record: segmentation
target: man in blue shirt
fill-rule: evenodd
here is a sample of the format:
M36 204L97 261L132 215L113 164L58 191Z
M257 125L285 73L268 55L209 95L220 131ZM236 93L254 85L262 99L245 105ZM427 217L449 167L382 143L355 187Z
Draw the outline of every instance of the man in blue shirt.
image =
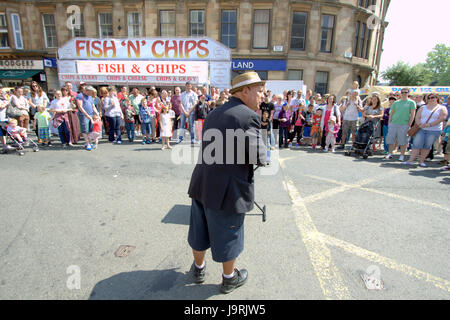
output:
M81 82L79 88L80 86L80 93L75 97L78 109L78 116L80 123L80 128L81 134L85 142L85 147L89 152L92 148L89 142L88 135L93 129L93 122L92 117L94 114L99 115L98 110L96 109L92 95L95 89L91 86L86 87L86 83Z

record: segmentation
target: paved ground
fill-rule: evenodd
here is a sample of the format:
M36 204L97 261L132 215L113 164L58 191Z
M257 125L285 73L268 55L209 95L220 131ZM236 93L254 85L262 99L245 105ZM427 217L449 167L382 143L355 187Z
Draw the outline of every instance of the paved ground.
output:
M275 153L272 167L256 174L256 201L268 208L268 221L263 224L256 209L245 221L245 250L238 260L238 266L249 269L249 280L245 286L226 296L219 294L221 268L207 254L207 277L204 285L194 285L189 272L193 257L186 241L188 228L190 202L187 191L193 163L198 147L178 146L172 151L161 151L158 145L125 144L118 146L104 142L96 151L88 152L81 149L62 150L58 143L37 153L27 152L25 156L0 155L0 173L3 183L0 220L0 299L254 299L450 299L449 236L450 218L450 173L439 171L439 156L427 169L402 167L398 161L384 162L379 155L363 160L345 156L342 152L327 154L306 149L281 151L278 158ZM378 271L385 287L382 291L367 291L360 275L368 269ZM120 258L113 255L120 245L131 245L136 247L128 257Z

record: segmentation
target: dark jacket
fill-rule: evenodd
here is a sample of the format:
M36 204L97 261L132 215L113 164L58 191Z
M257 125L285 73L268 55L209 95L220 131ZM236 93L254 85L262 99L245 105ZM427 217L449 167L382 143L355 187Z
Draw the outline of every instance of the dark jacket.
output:
M203 129L203 139L198 162L192 175L188 192L190 197L199 201L207 208L215 210L222 210L232 214L238 213L242 214L251 211L254 205L254 178L253 165L265 166L266 162L266 148L261 135L260 117L253 111L243 104L239 98L232 97L228 102L210 112L205 121ZM245 144L236 143L236 139L225 131L231 128L231 135L238 130L246 134ZM227 151L227 145L231 149ZM231 145L234 153L232 154ZM219 142L223 139L223 143Z

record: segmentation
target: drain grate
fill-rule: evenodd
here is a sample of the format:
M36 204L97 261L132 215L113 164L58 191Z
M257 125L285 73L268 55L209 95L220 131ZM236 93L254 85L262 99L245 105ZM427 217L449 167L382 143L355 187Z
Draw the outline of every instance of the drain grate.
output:
M116 251L114 254L117 257L127 257L133 252L136 247L135 246L125 245L121 245Z

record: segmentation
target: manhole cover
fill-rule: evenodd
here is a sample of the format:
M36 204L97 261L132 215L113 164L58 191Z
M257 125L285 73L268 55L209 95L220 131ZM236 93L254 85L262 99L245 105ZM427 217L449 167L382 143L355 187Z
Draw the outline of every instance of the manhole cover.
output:
M365 285L368 290L383 290L384 288L384 284L381 278L381 272L379 267L377 266L372 265L367 268L366 272L361 274L362 279Z
M122 245L116 250L115 255L117 257L126 257L130 255L134 250L137 247L133 246L127 245Z

